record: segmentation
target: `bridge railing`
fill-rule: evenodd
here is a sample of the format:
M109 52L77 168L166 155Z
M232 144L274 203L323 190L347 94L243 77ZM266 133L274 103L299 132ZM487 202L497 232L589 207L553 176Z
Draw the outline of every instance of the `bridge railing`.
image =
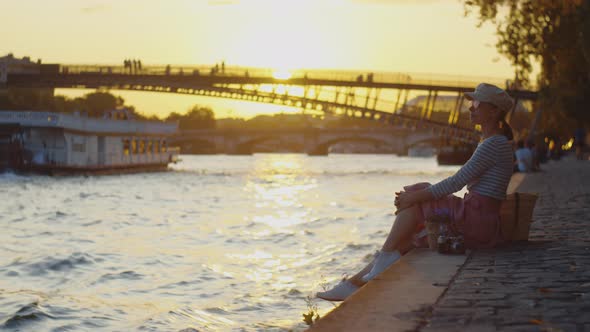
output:
M488 82L504 88L511 82L507 79L496 77L486 77L421 73L350 71L322 69L300 69L287 71L291 78L302 78L351 82L370 82L427 85L458 87L473 87L482 82ZM60 73L77 74L84 73L107 74L164 75L203 76L218 76L264 78L277 78L280 71L269 68L264 68L233 66L228 66L221 68L213 66L201 65L171 66L163 65L145 66L140 69L121 66L105 65L61 65Z

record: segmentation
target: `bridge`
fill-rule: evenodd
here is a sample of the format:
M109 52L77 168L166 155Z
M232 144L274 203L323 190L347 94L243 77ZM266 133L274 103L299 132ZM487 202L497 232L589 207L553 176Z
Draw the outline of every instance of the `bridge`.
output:
M8 73L4 85L9 88L76 88L113 89L184 94L223 98L283 105L301 108L303 112L347 116L374 120L411 130L427 130L441 139L469 143L478 141L479 134L472 128L463 94L468 91L472 91L478 82L487 81L502 86L506 83L485 79L471 80L458 77L442 76L437 78L391 73L368 73L312 70L284 73L252 68L234 67L230 68L206 67L173 67L168 66L137 68L106 66L41 65L37 73ZM534 101L537 97L536 91L508 89L508 93L518 101ZM417 94L422 97L420 103L415 103Z
M290 151L306 153L310 155L323 155L328 154L330 147L336 144L345 142L358 143L369 143L375 146L384 147L390 152L401 155L405 155L411 147L424 143L436 147L442 140L430 130L413 130L401 128L394 130L390 127L376 127L378 128L348 129L321 129L317 128L295 129L234 129L218 130L214 129L198 130L186 130L169 139L171 144L180 146L182 151L191 151L195 145L203 151L214 153L239 154L251 154L256 145L272 142L284 147L289 147Z

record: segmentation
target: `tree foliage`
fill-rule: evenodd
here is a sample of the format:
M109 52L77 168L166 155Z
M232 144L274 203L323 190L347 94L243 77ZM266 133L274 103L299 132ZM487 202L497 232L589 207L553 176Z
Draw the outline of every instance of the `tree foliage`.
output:
M215 128L216 124L214 113L210 108L204 107L198 105L194 105L187 113L183 115L173 112L166 118L166 121L179 121L179 129L183 130L198 129L204 129Z
M92 116L99 117L106 111L113 110L119 107L124 105L124 101L121 97L117 97L107 92L99 92L90 93L85 95L81 106L83 110L88 112Z
M550 128L557 121L563 129L563 123L590 123L590 0L464 0L465 14L477 13L481 23L489 21L495 24L497 28L498 41L496 46L499 52L508 58L515 69L515 82L517 87L530 87L530 77L532 70L532 62L536 60L541 64L541 71L537 80L541 96L539 107L545 111L544 124Z
M157 117L147 117L136 111L134 106L126 105L123 98L104 91L99 91L88 93L81 97L71 98L61 95L53 95L53 89L19 88L9 88L4 91L0 91L0 109L10 110L35 111L49 111L61 113L72 113L77 112L92 117L102 118L105 112L111 111L117 109L125 108L135 118L143 120L157 120Z

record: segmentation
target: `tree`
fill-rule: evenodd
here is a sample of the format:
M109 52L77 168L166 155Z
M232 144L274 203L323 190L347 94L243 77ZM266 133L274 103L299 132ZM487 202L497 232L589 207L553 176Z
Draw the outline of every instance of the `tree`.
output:
M537 79L540 95L538 107L544 110L543 122L547 128L553 126L555 130L568 130L572 128L564 128L564 123L581 123L590 124L590 50L590 0L464 0L466 16L474 11L479 13L480 26L486 20L496 24L498 37L497 48L499 52L507 57L515 68L515 79L516 88L530 86L530 76L532 69L531 61L540 61L541 71Z
M179 121L179 129L183 130L192 129L204 129L215 128L215 119L213 111L209 108L196 105L195 104L185 115L181 115L175 112L170 113L166 120L167 121Z
M84 110L88 111L89 115L96 117L100 117L105 111L115 110L118 106L122 106L123 99L115 96L107 92L93 92L85 95L84 97L85 101Z

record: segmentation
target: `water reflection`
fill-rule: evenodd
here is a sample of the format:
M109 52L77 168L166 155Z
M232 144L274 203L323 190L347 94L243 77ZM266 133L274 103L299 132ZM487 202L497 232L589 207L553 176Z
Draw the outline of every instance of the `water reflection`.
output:
M251 221L265 224L275 229L284 229L305 222L309 212L309 208L304 206L302 198L307 191L316 187L316 181L305 173L304 156L299 154L283 154L279 155L265 155L257 160L248 178L245 190L253 195L252 201L256 202L256 207L268 213L253 216Z

